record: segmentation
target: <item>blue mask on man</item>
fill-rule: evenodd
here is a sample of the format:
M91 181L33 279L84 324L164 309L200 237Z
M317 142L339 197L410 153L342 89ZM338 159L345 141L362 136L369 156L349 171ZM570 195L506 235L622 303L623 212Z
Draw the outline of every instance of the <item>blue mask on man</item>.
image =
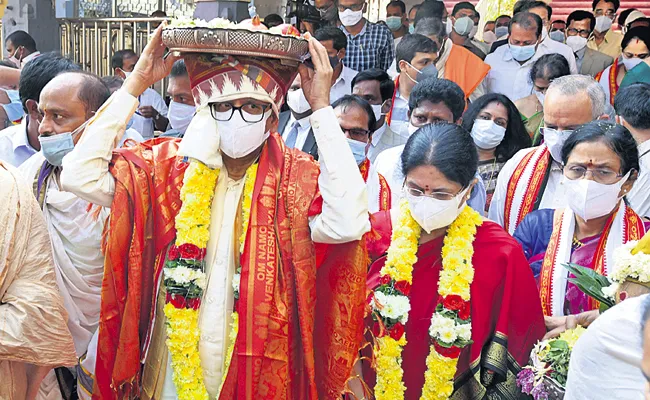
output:
M366 150L367 144L359 141L347 138L347 140L356 162L359 166L366 158Z
M523 62L528 60L532 58L535 54L536 50L536 44L529 45L525 46L518 46L509 44L510 51L514 59L519 62Z

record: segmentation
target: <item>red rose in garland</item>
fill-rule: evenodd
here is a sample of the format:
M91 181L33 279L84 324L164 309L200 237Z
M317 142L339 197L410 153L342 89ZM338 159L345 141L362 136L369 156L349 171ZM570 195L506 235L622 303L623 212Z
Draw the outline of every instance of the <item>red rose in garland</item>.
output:
M449 348L440 345L436 342L434 342L434 345L436 352L445 357L454 359L459 357L461 350L459 347L453 346Z
M178 247L180 254L181 258L188 259L193 259L199 261L203 260L205 253L205 249L201 249L195 245L189 243L185 243Z
M462 309L460 310L459 311L458 315L460 319L465 320L469 319L471 314L471 309L470 302L464 302Z
M180 253L178 249L174 244L169 250L168 255L168 260L169 260L173 261L178 259L180 257Z
M395 340L399 340L404 334L405 329L403 324L402 324L398 322L389 330L389 336Z
M405 295L406 296L408 296L410 292L411 286L407 281L400 281L395 283L395 289L399 291Z
M443 306L447 309L453 311L458 311L462 309L465 302L462 298L461 296L453 294L447 296L445 296L443 300Z

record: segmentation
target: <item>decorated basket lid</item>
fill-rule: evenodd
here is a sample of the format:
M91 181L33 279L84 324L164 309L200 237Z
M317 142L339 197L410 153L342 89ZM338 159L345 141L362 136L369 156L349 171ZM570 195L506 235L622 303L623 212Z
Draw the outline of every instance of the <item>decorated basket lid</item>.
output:
M162 41L172 52L191 53L209 53L223 55L246 56L266 58L272 58L299 63L309 58L309 52L308 41L300 36L300 32L292 25L284 24L269 29L261 23L258 16L238 23L234 23L226 19L218 18L209 21L190 19L176 19L162 31Z

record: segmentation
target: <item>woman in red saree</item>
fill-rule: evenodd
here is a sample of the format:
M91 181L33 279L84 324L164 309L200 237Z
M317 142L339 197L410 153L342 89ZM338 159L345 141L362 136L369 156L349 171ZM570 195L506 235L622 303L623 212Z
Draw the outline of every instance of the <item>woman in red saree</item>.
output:
M518 391L515 381L516 374L528 361L531 347L546 333L534 279L519 245L497 224L483 219L465 204L474 184L478 161L477 151L468 132L454 124L436 124L422 127L409 138L402 156L405 198L397 209L372 215L373 229L382 236L371 243L374 258L388 252L373 263L368 274L367 287L373 291L371 306L373 313L366 318L368 345L364 348L363 375L366 393L371 392L378 400L399 393L395 398L418 399L424 394L461 399L486 398L516 398ZM391 279L395 265L404 260L396 251L405 238L403 233L410 228L420 237L413 244L416 261L409 264L413 270L404 278ZM387 346L403 340L403 334L406 340L401 352L401 367L392 368L385 362ZM457 329L450 339L442 326L455 323ZM385 319L386 314L401 308L404 313L400 316ZM411 225L405 226L406 214L412 217ZM411 308L404 309L405 297ZM401 296L398 302L391 303L395 297Z
M616 124L595 121L581 126L567 139L562 151L564 167L564 183L567 187L569 208L557 210L538 210L527 215L515 232L514 237L521 243L532 270L538 281L544 314L548 317L549 330L565 326L568 316L580 315L578 323L586 325L598 315L598 303L579 290L577 286L567 281L570 272L561 266L570 262L595 270L602 275L607 275L613 251L630 240L639 240L646 231L643 221L626 203L624 197L631 189L638 175L639 165L638 152L634 138L626 128ZM582 313L590 313L591 319Z

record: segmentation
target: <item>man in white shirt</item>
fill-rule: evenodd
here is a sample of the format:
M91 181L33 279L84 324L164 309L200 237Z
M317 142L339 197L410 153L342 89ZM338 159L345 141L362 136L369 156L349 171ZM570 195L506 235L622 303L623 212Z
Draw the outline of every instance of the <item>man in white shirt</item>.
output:
M80 68L69 59L50 53L37 58L26 66L21 72L19 93L22 105L27 114L20 124L11 126L0 131L0 159L16 167L20 165L41 149L38 137L39 121L41 117L38 107L38 103L41 92L47 83L60 73L79 69Z
M606 311L594 321L578 340L571 353L566 390L564 398L570 400L615 399L628 400L643 400L650 378L650 324L648 312L650 304L650 295L644 295L627 299Z
M51 241L58 287L69 316L68 327L72 334L77 356L81 361L74 374L78 379L78 393L81 399L91 399L87 393L92 393L92 375L95 369L96 334L98 330L104 259L102 251L102 235L104 231L104 223L109 213L107 209L93 205L60 187L62 158L73 149L86 123L110 96L110 91L98 77L87 72L75 71L60 74L47 84L40 95L39 110L43 116L39 126L41 151L33 156L20 167L21 174L34 188L34 193L43 212ZM50 398L61 389L53 371L45 379L41 387L42 398ZM70 385L64 392L72 391L74 382L65 382Z
M461 119L466 103L464 94L461 88L453 82L445 79L429 78L416 85L409 99L409 125L408 129L409 135L413 133L422 126L440 122L459 123ZM378 156L371 168L368 192L378 192L377 188L370 187L378 181L372 175L379 174L386 178L391 189L391 199L393 207L397 206L403 195L404 178L401 166L401 157L405 144L384 151ZM482 215L485 209L486 199L486 193L484 184L477 171L478 182L472 191L468 204Z
M615 98L614 104L617 122L627 128L633 135L638 145L640 170L633 187L626 197L634 211L642 217L650 217L650 177L650 84L644 83L636 83L620 89Z
M545 142L541 146L520 150L504 166L498 176L496 189L489 208L488 217L512 234L526 214L537 209L553 209L564 208L567 204L564 187L561 183L563 177L561 153L562 146L570 134L580 125L599 119L607 119L605 93L598 83L592 77L581 75L569 75L555 79L547 90L544 102L544 126L542 130ZM527 206L523 205L525 197L530 199Z
M388 125L386 121L386 115L392 106L392 96L394 92L394 83L385 71L378 69L372 69L361 72L353 79L352 87L353 94L365 99L372 107L377 122L375 131L373 133L367 153L368 158L372 163L382 151L406 143L407 137L397 135Z
M411 92L417 83L429 76L438 76L434 63L439 49L435 42L425 36L416 34L411 34L404 37L396 49L396 64L399 75L395 81L395 91L391 108L386 118L388 124L394 132L406 138L409 136L408 127L409 97Z
M376 124L374 113L371 105L361 97L354 95L347 95L333 103L333 108L340 126L347 140L353 155L368 189L368 211L372 213L390 210L392 201L390 188L385 178L377 174L370 175L371 163L367 156L368 151Z
M550 39L542 40L543 23L538 15L527 12L516 13L509 25L510 33L507 45L503 45L486 57L485 61L491 68L486 79L488 92L504 94L514 101L532 94L533 87L529 77L530 70L535 61L543 55L556 52L554 47L556 42ZM569 50L573 63L569 63L574 74L576 69L575 58L571 50Z
M515 14L521 12L529 12L538 15L542 20L543 27L542 30L542 40L541 44L543 48L547 48L549 53L556 53L564 56L567 60L572 74L577 74L578 70L575 56L572 49L566 44L550 39L549 32L551 28L552 7L543 1L527 1L519 1L515 6L513 11Z
M201 333L197 343L206 394L217 399L222 389L238 387L252 398L264 397L259 392L271 387L283 394L296 379L315 394L317 390L313 377L297 378L284 373L279 378L267 379L275 371L306 370L303 349L292 349L289 340L300 340L296 333L305 319L317 338L342 335L341 340L350 340L351 324L337 317L345 313L363 314L366 266L354 242L350 247L355 253L340 248L338 254L352 257L335 266L341 274L325 274L329 280L328 295L337 295L344 287L347 293L346 306L334 300L316 299L314 242L332 245L360 240L369 229L366 188L328 98L332 71L325 48L312 38L309 45L315 70L299 65L303 87L312 109L311 122L320 150L320 165L283 145L276 132L279 108L297 68L277 60L237 56L238 65L262 64L265 68L222 68L214 76L204 73L216 65L187 61L188 71L193 80L198 111L180 144L168 140L140 156L138 148L112 155L113 149L137 103L138 96L153 83L165 77L171 68L174 57L163 59L162 28L157 28L132 75L94 117L72 152L63 159L62 187L95 204L111 208L110 223L131 228L127 220L114 220L115 212L128 218L142 216L140 209L118 199L155 187L166 195L141 198L141 206L163 210L128 232L136 243L121 247L122 236L113 229L107 235L107 252L150 255L146 264L127 260L126 268L155 268L157 257L165 258L177 232L196 226L194 216L185 224L176 223L182 181L162 172L168 166L177 178L189 177L213 187L208 202L209 240L200 246L205 250L206 284L197 322ZM119 311L116 298L102 297L101 325L121 333L119 338L100 332L98 346L109 345L98 356L97 365L124 357L117 379L113 368L98 370L95 378L101 393L113 393L113 387L128 384L138 385L143 370L143 398L178 399L173 367L166 349L163 304L154 305L156 319L149 318L150 307L133 304L137 313ZM319 387L341 393L358 349L337 347L338 354L329 356L332 345L318 348L327 355L316 368L315 379L320 381ZM268 342L289 350L285 359L263 351L228 353L231 312L235 309L240 314L237 343L245 346L253 340L265 349ZM145 272L140 286L129 281L126 295L150 300L158 295L158 280ZM239 216L246 206L251 220L241 245ZM247 170L260 160L253 186L262 190L245 189ZM151 332L151 342L144 349L121 336L136 337ZM336 319L329 315L314 315L314 302L326 308L336 305ZM241 299L235 306L234 275L241 265ZM298 308L294 293L310 290L310 301ZM258 379L245 372L255 363L260 369L264 384L253 384ZM311 186L320 196L313 201L304 193ZM144 186L125 187L123 179L140 181ZM104 281L105 285L121 289L123 281ZM160 229L161 235L147 235L151 228ZM245 204L243 193L250 193L250 206ZM146 332L137 331L143 317ZM268 300L273 304L266 308L259 302ZM206 168L205 180L196 174ZM265 331L263 336L242 334ZM232 368L226 376L224 362ZM115 266L125 260L110 260ZM226 83L241 82L239 88ZM185 54L185 60L199 55ZM184 189L199 191L188 184ZM103 309L115 310L106 316ZM231 365L228 357L238 357ZM114 312L123 316L116 321ZM126 357L125 346L132 350ZM139 362L146 358L144 369Z
M9 60L15 64L17 68L21 69L30 61L41 55L41 53L37 50L35 40L26 32L18 29L10 34L5 41L6 50L9 56Z
M406 6L404 2L400 0L391 0L386 7L386 23L390 30L392 31L394 40L394 45L397 46L404 36L409 33L409 27L408 17L406 11Z
M344 65L343 60L345 56L348 42L346 35L338 28L332 26L328 26L320 29L315 32L314 37L321 42L327 50L331 65L333 69L332 85L330 91L330 100L332 104L343 96L351 94L351 86L352 81L358 72Z
M139 107L135 112L133 118L133 122L131 127L140 133L144 139L150 139L154 137L154 131L165 131L169 122L166 116L169 112L166 104L162 97L154 89L148 88L139 96ZM125 80L133 70L138 60L137 54L131 50L121 50L116 52L111 59L111 65L115 75L119 76Z

